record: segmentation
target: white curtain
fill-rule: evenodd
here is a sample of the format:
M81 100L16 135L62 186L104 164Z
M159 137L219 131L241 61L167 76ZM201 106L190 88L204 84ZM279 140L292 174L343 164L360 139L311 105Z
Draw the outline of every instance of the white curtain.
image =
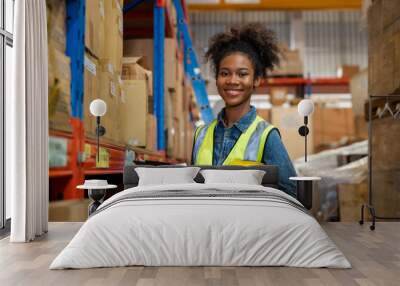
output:
M14 33L14 52L13 93L6 98L6 187L11 189L11 233L10 242L28 242L48 231L48 226L48 81L46 7L46 0L16 0L15 4Z

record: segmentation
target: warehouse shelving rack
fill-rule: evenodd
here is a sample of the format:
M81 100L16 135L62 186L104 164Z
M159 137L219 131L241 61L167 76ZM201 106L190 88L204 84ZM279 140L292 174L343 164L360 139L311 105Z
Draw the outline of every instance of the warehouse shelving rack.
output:
M207 123L211 122L215 118L209 104L205 82L201 74L199 64L194 50L188 25L188 19L184 1L180 0L134 0L124 4L124 13L129 13L132 9L136 8L143 3L154 3L152 12L145 9L141 10L140 13L130 14L131 18L136 20L139 18L144 21L153 15L153 31L142 27L138 29L128 30L128 36L132 34L141 37L147 37L152 34L154 39L153 56L154 60L153 73L154 110L157 120L157 141L158 150L165 150L164 119L164 48L163 44L166 34L177 39L179 49L183 51L184 57L184 69L186 74L192 85L196 99L196 102L202 116L203 121ZM169 3L172 3L176 11L177 19L177 35L172 35L174 32L173 26L176 23L171 23L171 17L172 12Z
M313 93L350 93L350 88L349 84L351 79L345 77L343 78L315 78L293 77L270 77L265 80L261 85L261 89L271 87L295 87L297 91L298 97L304 97L305 95L309 95Z
M107 166L100 168L96 166L96 140L86 137L83 122L84 71L85 5L85 0L66 0L67 8L67 46L66 53L71 59L71 116L70 121L72 132L50 130L48 135L65 141L67 146L66 155L67 164L63 166L50 168L49 172L50 188L57 192L49 195L51 199L56 199L60 193L63 199L75 199L84 197L84 192L76 190L76 186L82 183L87 176L122 175L127 153L135 156L128 156L136 162L147 163L171 164L180 162L173 158L167 158L165 154L164 113L164 68L163 64L164 56L164 48L163 43L166 31L170 34L175 23L171 23L166 0L151 0L154 6L153 15L154 51L155 55L154 70L154 111L158 122L157 139L158 153L141 148L130 146L119 146L110 142L106 142L102 138L100 146L108 155ZM199 73L197 61L191 45L189 30L187 26L187 15L184 1L177 0L173 3L177 11L179 21L178 32L178 38L183 40L178 44L185 50L185 71L191 78L197 101L200 107L203 116L207 122L211 120L212 113L209 106L204 81ZM124 12L133 9L146 0L125 1ZM144 29L142 33L148 35L148 31Z

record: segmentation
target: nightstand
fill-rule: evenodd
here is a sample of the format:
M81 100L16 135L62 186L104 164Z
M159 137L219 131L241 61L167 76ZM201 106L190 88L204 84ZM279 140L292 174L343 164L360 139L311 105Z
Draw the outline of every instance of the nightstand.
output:
M296 196L299 201L309 210L312 208L313 197L312 192L313 194L313 185L315 181L317 181L321 180L321 177L290 177L289 179L297 182L297 192Z

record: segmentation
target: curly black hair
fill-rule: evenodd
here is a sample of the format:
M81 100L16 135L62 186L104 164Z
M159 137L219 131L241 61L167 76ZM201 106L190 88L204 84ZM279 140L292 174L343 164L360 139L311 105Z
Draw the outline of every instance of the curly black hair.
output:
M275 33L259 23L249 23L244 25L236 27L231 27L228 32L219 33L210 38L209 47L205 55L206 60L211 62L216 77L217 77L221 60L232 53L238 52L245 53L251 61L253 65L255 73L255 77L266 77L267 70L273 70L274 66L279 65L280 54Z

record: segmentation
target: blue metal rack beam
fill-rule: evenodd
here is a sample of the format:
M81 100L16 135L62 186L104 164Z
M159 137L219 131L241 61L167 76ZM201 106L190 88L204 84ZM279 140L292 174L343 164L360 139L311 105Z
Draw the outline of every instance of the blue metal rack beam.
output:
M71 105L72 117L83 119L83 107L84 85L84 55L85 49L84 45L85 29L85 0L67 0L66 4L67 6L67 39L66 54L70 57L71 75Z
M196 98L197 104L199 106L203 121L206 123L210 123L214 119L214 115L212 110L210 107L206 87L205 82L201 74L195 51L194 51L192 42L189 30L182 6L181 4L181 0L173 0L177 14L178 22L178 39L183 38L185 66L185 71L189 77L190 77Z
M157 120L157 148L160 152L166 149L164 128L164 51L165 29L165 8L164 1L155 0L154 9L154 23L153 27L154 31L154 49L153 53L154 61L153 73L154 79L153 83L154 95L154 112L156 116Z

